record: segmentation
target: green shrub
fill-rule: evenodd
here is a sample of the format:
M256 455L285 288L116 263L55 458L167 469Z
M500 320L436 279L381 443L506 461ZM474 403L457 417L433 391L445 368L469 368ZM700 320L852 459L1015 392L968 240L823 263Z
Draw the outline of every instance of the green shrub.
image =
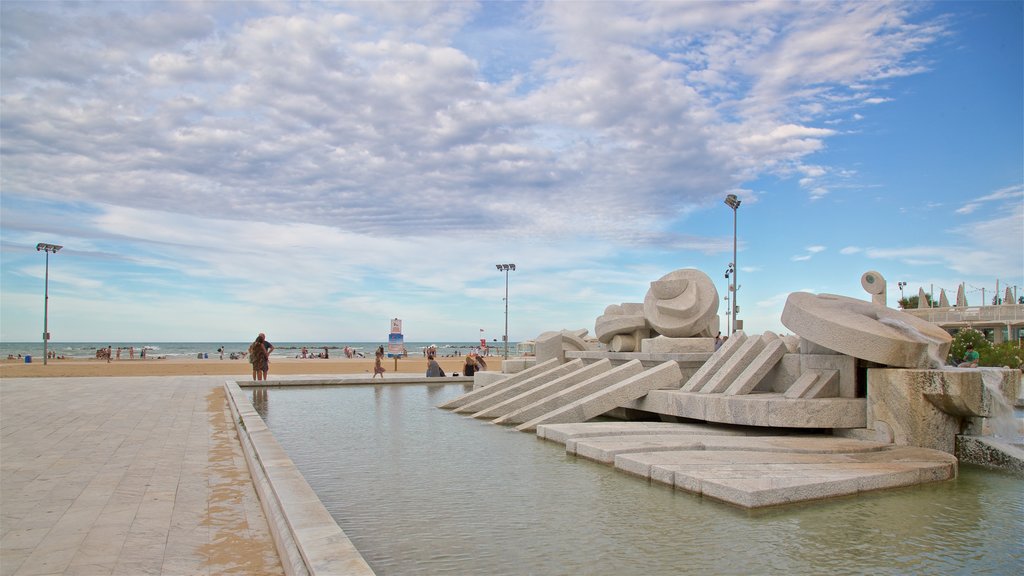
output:
M992 346L989 351L988 355L982 355L980 365L985 366L1019 368L1024 369L1024 351L1013 342L1005 342L1001 344Z
M998 345L994 345L986 339L982 332L971 328L961 330L954 336L950 350L950 364L955 365L961 361L968 345L973 345L975 351L979 352L979 366L1021 368L1024 364L1024 351L1014 342L1005 342Z
M971 328L967 328L959 331L954 335L950 351L950 364L955 365L962 361L968 345L973 345L975 351L979 352L979 366L985 366L986 352L991 349L992 345L985 337L982 332Z

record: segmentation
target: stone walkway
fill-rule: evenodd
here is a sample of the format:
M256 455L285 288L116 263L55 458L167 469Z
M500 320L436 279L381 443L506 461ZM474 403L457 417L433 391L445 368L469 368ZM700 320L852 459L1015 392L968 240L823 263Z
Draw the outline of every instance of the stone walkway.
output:
M4 379L0 386L0 576L63 575L146 575L283 574L226 403L222 377L132 377L128 378L54 378Z

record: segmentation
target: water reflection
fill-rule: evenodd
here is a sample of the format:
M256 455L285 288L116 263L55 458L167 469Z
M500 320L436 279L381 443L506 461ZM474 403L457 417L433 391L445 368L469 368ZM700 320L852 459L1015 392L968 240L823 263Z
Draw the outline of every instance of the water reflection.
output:
M252 390L252 403L255 409L266 419L266 415L268 414L269 405L268 401L269 395L269 387L254 387Z
M965 466L956 481L763 511L746 511L626 475L610 467L566 455L563 446L433 407L465 391L464 385L396 386L291 389L275 391L275 411L265 419L328 509L379 574L669 574L692 573L736 574L809 573L1020 573L1024 560L1019 538L1024 528L1024 492L1016 478Z

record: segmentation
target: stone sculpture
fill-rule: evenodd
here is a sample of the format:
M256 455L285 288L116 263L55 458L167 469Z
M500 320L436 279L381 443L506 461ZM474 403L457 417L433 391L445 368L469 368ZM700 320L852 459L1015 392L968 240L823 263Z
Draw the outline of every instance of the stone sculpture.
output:
M631 352L639 349L640 340L650 337L650 330L645 319L643 303L624 303L620 305L611 305L606 308L603 315L597 318L595 325L595 334L599 341L609 346L609 350L616 352Z
M671 338L711 337L718 331L718 292L709 276L696 269L678 269L651 283L643 303L626 303L608 306L595 323L595 333L598 340L606 345L611 352L629 352L640 351L642 342L658 335Z
M785 326L801 337L827 349L892 367L909 368L927 368L942 364L948 353L953 338L936 325L900 311L876 304L837 295L796 292L788 297L781 319Z
M704 273L695 269L681 269L672 272L651 283L643 305L644 315L652 330L662 335L675 338L704 337L714 336L710 329L717 324L718 292L710 278Z
M864 273L861 278L861 284L865 291L872 295L872 302L884 306L886 305L886 292L887 286L884 277L876 271L872 270Z

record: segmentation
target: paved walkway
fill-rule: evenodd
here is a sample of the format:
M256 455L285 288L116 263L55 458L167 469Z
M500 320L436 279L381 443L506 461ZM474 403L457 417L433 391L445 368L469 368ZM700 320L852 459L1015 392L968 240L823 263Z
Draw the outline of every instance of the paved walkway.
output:
M225 377L133 377L125 378L52 378L4 379L0 385L0 575L146 575L283 574L233 426L222 386Z

